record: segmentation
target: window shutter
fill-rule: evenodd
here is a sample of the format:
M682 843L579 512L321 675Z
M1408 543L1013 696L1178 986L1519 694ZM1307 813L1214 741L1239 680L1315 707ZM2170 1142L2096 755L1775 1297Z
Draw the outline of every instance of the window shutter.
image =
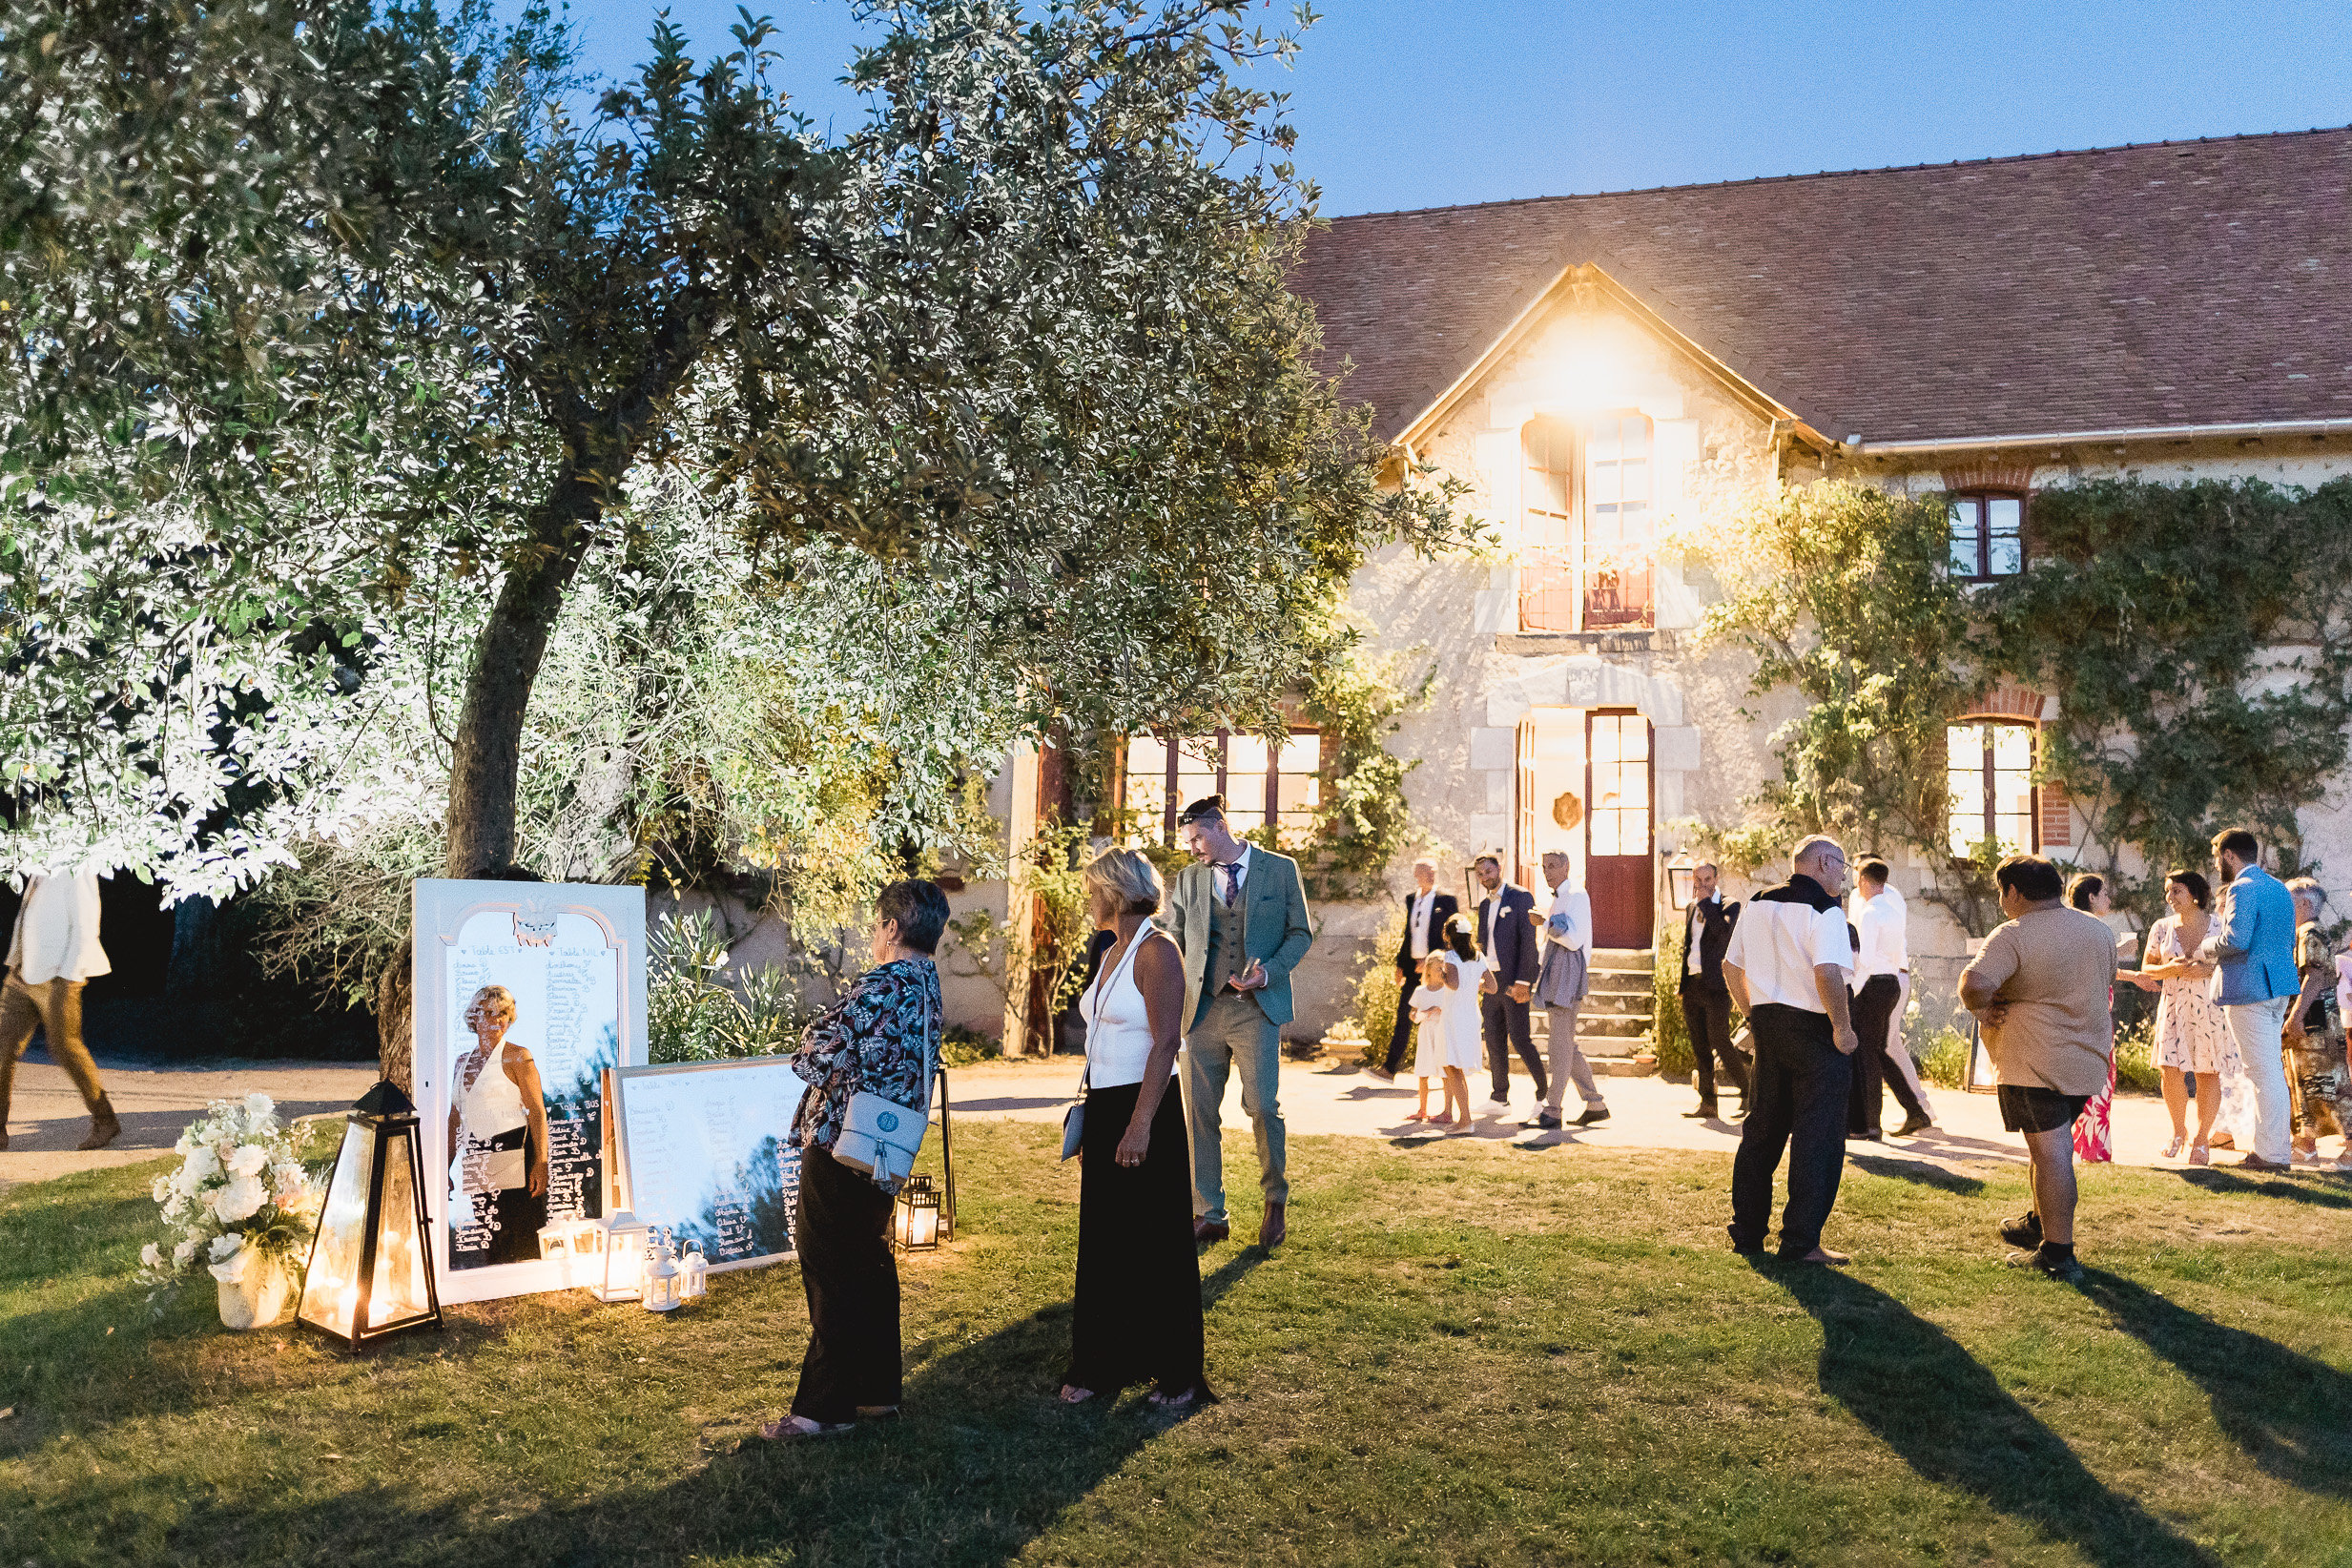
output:
M2038 785L2041 844L2045 849L2072 847L2071 797L2063 785L2053 780Z

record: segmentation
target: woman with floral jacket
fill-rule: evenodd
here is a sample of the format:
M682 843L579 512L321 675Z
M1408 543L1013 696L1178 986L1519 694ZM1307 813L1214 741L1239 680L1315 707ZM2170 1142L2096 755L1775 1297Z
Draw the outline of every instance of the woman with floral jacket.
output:
M899 1286L887 1233L895 1191L832 1157L852 1096L866 1091L903 1106L928 1107L927 1063L934 1059L941 1029L941 995L934 956L950 913L945 895L930 880L901 880L878 897L872 952L877 964L856 979L842 999L811 1024L790 1063L806 1084L792 1134L802 1154L793 1232L809 1308L811 1337L790 1414L760 1428L770 1440L827 1435L848 1431L856 1418L895 1415L900 1400Z

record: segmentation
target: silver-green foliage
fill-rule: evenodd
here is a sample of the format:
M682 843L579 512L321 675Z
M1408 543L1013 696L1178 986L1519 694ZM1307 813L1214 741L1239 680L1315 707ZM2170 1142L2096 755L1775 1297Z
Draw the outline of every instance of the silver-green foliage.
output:
M657 922L650 940L648 1002L649 1059L655 1063L720 1060L782 1053L793 1049L814 1013L804 1005L789 973L774 964L727 973L730 956L725 939L709 911L691 914L666 913Z

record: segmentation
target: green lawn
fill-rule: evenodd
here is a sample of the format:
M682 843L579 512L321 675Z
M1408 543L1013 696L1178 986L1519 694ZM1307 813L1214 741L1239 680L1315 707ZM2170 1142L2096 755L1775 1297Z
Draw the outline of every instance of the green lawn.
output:
M1723 1247L1728 1160L1715 1156L1447 1145L1407 1153L1364 1140L1297 1139L1292 1242L1272 1259L1228 1245L1205 1258L1212 1379L1225 1402L1177 1421L1129 1399L1103 1410L1056 1406L1075 1232L1075 1174L1056 1168L1057 1127L990 1124L959 1133L965 1239L907 1267L908 1418L826 1445L780 1450L737 1441L790 1396L805 1328L791 1267L718 1277L709 1301L671 1321L568 1294L455 1309L449 1328L353 1359L292 1330L229 1336L196 1292L156 1321L126 1277L151 1220L146 1166L27 1186L0 1199L0 1563L574 1563L951 1564L2091 1563L2352 1563L2352 1183L2112 1170L2087 1176L2083 1253L2093 1279L2081 1293L2002 1269L1991 1224L2024 1206L2018 1175L1945 1176L1867 1157L1854 1161L1827 1240L1862 1258L1849 1273L1749 1266ZM1246 1137L1231 1174L1250 1190Z

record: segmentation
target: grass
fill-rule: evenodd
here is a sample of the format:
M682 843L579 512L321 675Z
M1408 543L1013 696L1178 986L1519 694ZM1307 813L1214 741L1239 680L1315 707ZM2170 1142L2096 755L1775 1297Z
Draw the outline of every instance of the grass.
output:
M2352 1183L2106 1168L2085 1176L2084 1291L2005 1270L1989 1227L2023 1205L2020 1178L2003 1167L1962 1176L1856 1155L1827 1238L1863 1258L1850 1273L1748 1266L1723 1247L1727 1160L1707 1155L1295 1140L1293 1242L1271 1259L1228 1245L1204 1258L1212 1380L1225 1401L1179 1421L1127 1399L1103 1409L1056 1406L1075 1232L1074 1174L1055 1167L1056 1127L971 1124L958 1137L966 1235L949 1250L905 1263L908 1418L812 1449L736 1445L790 1397L805 1332L792 1267L718 1276L710 1301L671 1320L566 1293L453 1310L451 1326L353 1359L290 1329L229 1336L195 1293L155 1319L126 1275L152 1217L141 1166L28 1186L0 1197L0 1563L254 1563L1149 1564L1928 1563L2155 1565L2352 1562ZM1228 1140L1245 1191L1248 1139Z

